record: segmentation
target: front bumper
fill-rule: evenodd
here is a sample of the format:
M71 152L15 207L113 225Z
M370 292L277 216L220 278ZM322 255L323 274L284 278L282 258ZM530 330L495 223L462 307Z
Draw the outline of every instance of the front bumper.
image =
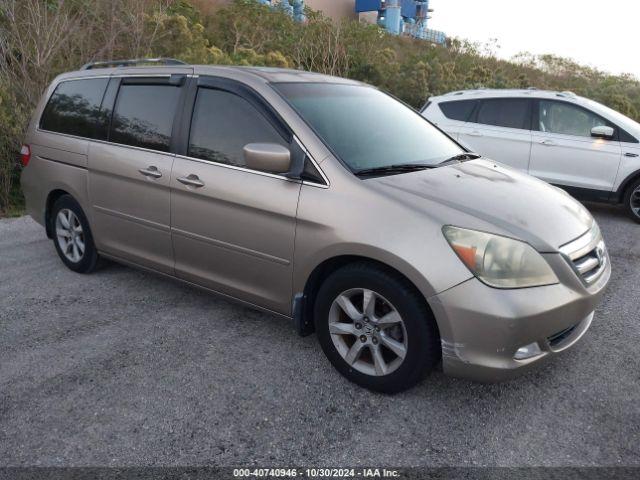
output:
M559 284L532 288L505 290L492 288L473 278L429 299L429 303L437 320L442 341L443 371L449 375L487 382L496 382L514 377L575 344L584 334L591 324L595 309L611 276L610 261L596 282L590 285L585 284L560 254L544 254L560 280ZM514 358L518 349L536 342L540 351L534 356L521 360Z

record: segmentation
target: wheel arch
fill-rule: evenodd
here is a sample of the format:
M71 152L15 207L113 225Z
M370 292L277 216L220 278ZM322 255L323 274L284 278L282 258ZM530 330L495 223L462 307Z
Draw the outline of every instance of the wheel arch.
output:
M44 217L46 234L49 239L53 239L53 229L51 219L51 213L53 206L57 200L61 197L65 195L69 195L73 197L69 192L61 188L57 188L49 192L45 202L45 212Z
M640 170L636 170L630 174L624 179L619 187L615 193L614 201L619 204L624 202L627 189L632 184L636 181L640 179Z
M313 332L313 315L316 297L319 289L323 282L334 272L350 264L357 263L366 263L398 276L407 282L407 283L419 296L423 300L425 307L434 317L438 323L434 313L429 304L423 290L418 287L414 281L397 268L383 261L371 257L354 254L346 254L342 255L338 255L325 259L316 266L307 277L306 281L302 290L302 295L296 295L303 300L298 313L302 318L297 319L297 324L306 326L304 334Z

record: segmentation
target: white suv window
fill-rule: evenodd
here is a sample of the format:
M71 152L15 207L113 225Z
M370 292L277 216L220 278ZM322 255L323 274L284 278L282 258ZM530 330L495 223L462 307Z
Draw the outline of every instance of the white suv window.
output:
M543 132L586 137L591 137L591 131L593 127L600 126L607 126L610 124L599 116L580 107L564 102L541 100L539 104L539 130Z
M530 103L529 99L509 98L500 98L496 99L483 100L478 111L476 122L480 124L519 129L529 129L530 123L530 111L529 107Z
M448 119L466 122L470 117L477 102L476 100L461 100L457 101L453 101L443 102L438 105L440 109Z

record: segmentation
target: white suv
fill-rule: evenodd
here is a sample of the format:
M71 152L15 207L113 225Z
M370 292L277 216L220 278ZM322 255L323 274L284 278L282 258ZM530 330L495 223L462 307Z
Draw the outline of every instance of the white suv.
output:
M452 92L429 100L422 110L422 115L471 150L561 187L580 199L624 204L629 214L636 221L640 223L640 124L625 116L601 104L568 92L561 93L530 89L526 90L477 90Z

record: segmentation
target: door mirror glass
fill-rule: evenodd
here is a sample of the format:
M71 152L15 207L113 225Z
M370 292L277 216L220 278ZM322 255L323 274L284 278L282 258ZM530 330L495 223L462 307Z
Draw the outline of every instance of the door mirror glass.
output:
M614 137L614 129L609 126L596 126L591 129L591 136L595 138L599 138L610 139Z
M291 154L289 149L281 145L273 143L252 143L244 146L243 150L246 166L251 169L281 174L289 171L291 167Z

